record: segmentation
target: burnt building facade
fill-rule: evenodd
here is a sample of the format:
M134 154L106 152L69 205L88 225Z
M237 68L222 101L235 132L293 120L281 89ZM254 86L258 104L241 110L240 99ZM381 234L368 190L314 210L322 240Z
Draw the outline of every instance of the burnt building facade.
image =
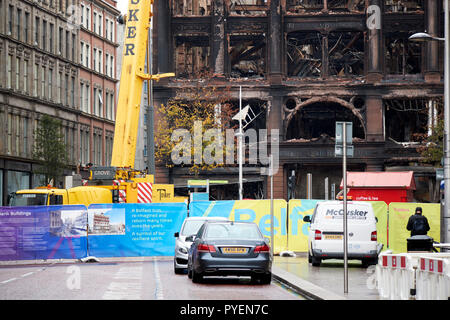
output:
M288 178L294 169L296 177L296 198L306 198L306 177L309 172L313 177L312 198L324 198L324 179L328 177L329 185L339 186L342 176L342 159L334 156L335 121L352 121L354 156L348 160L348 171L383 171L414 170L418 188L415 199L422 201L436 201L435 168L422 166L417 148L420 143L415 137L432 131L443 103L443 44L436 41L418 43L407 40L413 33L425 31L435 36L443 36L443 3L437 0L171 0L154 2L154 69L158 72L175 72L175 79L164 79L154 85L155 104L164 103L182 88L202 79L197 75L208 71L212 76L207 85L230 88L235 102L239 100L239 88L242 87L243 106L248 105L261 114L251 127L255 129L279 129L279 169L274 178L274 197L288 199ZM269 196L268 179L254 166L244 166L244 178L248 178L244 188L244 197L254 198L260 195ZM181 185L190 177L186 168L175 167L170 170L159 166L156 179ZM236 183L238 173L236 165L204 173L201 178L222 178ZM216 198L234 198L220 192Z

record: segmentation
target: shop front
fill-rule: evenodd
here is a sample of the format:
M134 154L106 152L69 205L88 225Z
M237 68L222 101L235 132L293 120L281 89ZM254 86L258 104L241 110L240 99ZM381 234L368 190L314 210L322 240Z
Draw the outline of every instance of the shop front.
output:
M8 196L9 194L18 190L25 189L33 188L39 186L41 183L39 175L33 174L33 164L25 162L4 159L0 159L0 206L6 206L8 202Z

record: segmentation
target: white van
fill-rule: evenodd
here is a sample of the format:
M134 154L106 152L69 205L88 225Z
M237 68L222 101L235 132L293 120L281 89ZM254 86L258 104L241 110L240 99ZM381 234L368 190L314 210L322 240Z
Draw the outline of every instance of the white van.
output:
M321 261L325 259L344 259L343 236L343 201L326 201L317 203L312 216L305 216L303 221L311 223L308 240L308 258L310 263L314 266L320 266ZM378 255L376 221L373 210L372 205L368 202L347 201L347 214L348 248L347 253L348 259L356 259L361 260L364 266L366 266L377 263Z

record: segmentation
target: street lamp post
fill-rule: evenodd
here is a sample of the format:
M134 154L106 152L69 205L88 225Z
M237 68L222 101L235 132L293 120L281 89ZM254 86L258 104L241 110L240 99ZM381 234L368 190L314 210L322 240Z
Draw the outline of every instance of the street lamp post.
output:
M440 241L446 243L450 242L449 228L450 212L450 149L449 151L450 143L449 139L450 123L450 47L449 41L450 37L449 14L449 0L444 0L445 24L444 28L445 32L443 38L436 37L426 33L416 33L409 37L409 40L414 41L445 41L444 64L444 131L443 142L444 148L443 152L444 174L444 207L443 212L441 215L441 220L443 227L443 239Z
M444 211L443 215L444 235L443 242L447 243L450 241L449 236L450 202L450 166L449 151L450 143L449 145L450 110L450 90L450 52L449 39L450 35L449 24L449 0L444 0L445 18L445 58L444 62L445 66L444 71L444 110Z
M239 121L239 133L238 137L239 147L238 155L239 163L239 200L243 200L243 142L242 121L242 86L240 86L239 89L239 114L240 112Z

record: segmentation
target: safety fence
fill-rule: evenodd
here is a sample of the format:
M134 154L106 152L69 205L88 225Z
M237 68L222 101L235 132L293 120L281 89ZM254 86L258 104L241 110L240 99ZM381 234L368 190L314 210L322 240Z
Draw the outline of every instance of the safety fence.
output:
M189 204L189 212L186 203L116 204L96 204L88 207L76 205L28 207L0 207L0 260L67 258L76 258L92 255L102 257L172 255L175 245L174 232L178 232L185 216L221 216L238 221L254 221L266 237L271 237L271 200L228 200L226 201L194 201ZM406 252L406 240L409 236L406 226L409 216L414 213L415 206L422 206L424 215L428 218L431 228L429 235L439 242L440 218L440 204L392 203L388 205L382 201L371 202L377 221L377 240L395 253ZM277 198L274 202L274 253L285 251L304 252L308 250L309 223L302 221L305 216L312 215L317 203L325 200L293 199L288 202Z
M381 298L395 300L407 300L411 299L424 300L446 300L450 298L450 253L404 253L400 254L382 253L379 257L379 262L376 268L376 272L378 284L378 291Z
M151 204L93 204L87 208L82 205L48 206L16 207L0 207L0 260L29 260L52 259L79 259L87 256L106 257L157 256L168 256L173 255L175 244L174 233L179 230L187 214L187 206L183 203L155 203Z
M382 201L369 201L372 205L373 210L377 220L377 241L384 245L384 250L388 248L396 253L407 252L407 240L410 236L410 232L406 228L409 217L415 212L415 208L419 206L423 208L423 215L427 217L431 228L428 235L436 241L440 242L440 204L420 203L392 203L388 205ZM274 252L278 253L282 251L307 252L308 248L309 223L302 221L305 216L312 215L317 203L325 200L293 199L288 201L276 199L274 203ZM250 221L257 223L265 236L270 236L270 200L228 200L226 201L201 201L191 202L189 206L189 215L194 216L222 216L233 220Z

